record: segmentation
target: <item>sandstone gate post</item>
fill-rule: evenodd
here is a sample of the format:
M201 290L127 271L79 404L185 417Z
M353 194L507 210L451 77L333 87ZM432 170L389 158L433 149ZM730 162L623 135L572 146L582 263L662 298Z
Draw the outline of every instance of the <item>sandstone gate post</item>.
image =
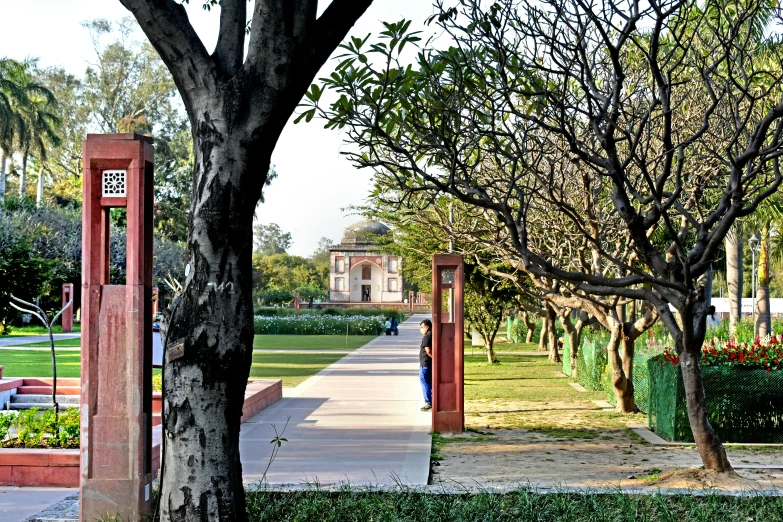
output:
M433 389L432 430L439 432L463 433L464 428L464 264L462 256L451 254L437 254L433 256L432 287L433 357ZM451 319L449 313L443 311L443 292L450 289L453 293L453 311Z
M136 520L151 514L152 450L152 283L153 149L151 138L132 134L88 135L83 144L83 193L82 284L81 437L80 517L83 521L96 519L106 515L120 515L123 520ZM127 208L126 280L124 285L110 285L110 212L112 208Z

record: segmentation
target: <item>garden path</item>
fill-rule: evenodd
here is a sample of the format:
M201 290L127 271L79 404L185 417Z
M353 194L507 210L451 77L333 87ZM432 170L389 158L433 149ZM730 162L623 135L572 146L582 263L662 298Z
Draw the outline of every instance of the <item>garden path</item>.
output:
M243 424L240 439L244 479L247 484L260 481L268 464L276 429L280 432L289 420L284 436L288 441L283 443L265 478L271 484L297 484L305 482L386 485L400 482L413 485L426 485L429 472L431 414L419 411L422 402L420 385L418 379L419 323L426 316L417 314L400 325L399 336L380 336L292 389L284 389L284 398Z
M16 336L0 337L0 347L7 347L40 342L48 342L49 338L48 335L41 335L39 336ZM53 335L55 341L69 339L79 338L82 336L78 331L73 333L59 334L53 334Z

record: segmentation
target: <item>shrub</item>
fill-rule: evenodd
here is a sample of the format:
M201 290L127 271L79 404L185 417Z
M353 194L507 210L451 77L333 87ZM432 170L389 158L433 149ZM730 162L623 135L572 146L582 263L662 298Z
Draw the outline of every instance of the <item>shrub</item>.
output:
M80 444L79 410L75 408L68 408L60 411L56 423L54 410L33 408L13 414L7 414L0 416L0 447L31 448L78 448ZM7 437L12 426L16 430L15 435Z
M333 316L314 314L302 314L298 315L277 317L261 316L256 316L254 321L255 333L261 335L276 334L291 335L343 335L347 333L351 335L378 335L384 328L385 318L380 315L370 317L358 315L348 316Z

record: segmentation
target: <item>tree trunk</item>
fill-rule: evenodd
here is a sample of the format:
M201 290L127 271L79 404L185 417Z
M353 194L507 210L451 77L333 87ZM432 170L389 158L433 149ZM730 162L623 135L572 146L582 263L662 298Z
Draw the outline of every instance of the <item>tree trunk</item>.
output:
M495 356L494 347L494 341L489 335L483 334L482 337L484 342L486 354L487 354L488 364L493 364L497 361Z
M531 344L535 329L535 322L531 320L527 311L524 311L522 316L525 325L527 329L526 338L525 342Z
M719 438L710 424L707 417L705 392L703 387L700 361L701 351L704 336L702 333L700 341L693 340L692 346L683 346L680 353L680 365L685 391L688 416L692 432L705 469L720 472L733 472L724 448Z
M26 152L23 156L22 168L20 178L20 188L19 190L20 198L24 198L26 196L27 186L27 171L28 155Z
M8 158L4 150L0 150L0 204L5 202L6 189L7 177L7 162Z
M543 317L541 330L540 334L538 350L541 351L545 351L547 348L549 325L547 318Z
M743 281L743 252L742 239L733 226L725 240L726 258L727 263L726 275L730 316L730 332L734 334L741 318L741 304Z
M558 343L556 325L556 319L557 315L554 309L551 305L547 304L545 309L547 315L546 319L548 326L548 360L553 363L558 363L562 362L558 350Z
M263 145L238 130L230 130L207 118L194 127L195 187L188 241L188 265L182 298L170 327L171 344L184 342L184 356L165 364L164 439L166 443L161 491L161 520L247 520L239 447L240 422L246 385L251 363L254 331L252 297L252 226L254 210L268 169L271 147L262 153ZM261 172L257 177L241 176L249 167Z
M754 305L757 313L756 318L755 331L757 336L762 338L770 334L772 329L771 324L770 305L769 286L770 282L769 259L769 241L770 237L769 225L765 225L762 229L761 234L758 264L756 302Z
M607 347L607 353L610 370L612 371L611 378L616 401L616 411L624 413L633 413L638 412L634 398L634 393L632 381L626 367L630 367L632 373L632 357L630 361L622 359L620 355L620 348L622 344L623 357L627 357L628 348L623 338L622 324L612 325L610 338ZM633 346L629 349L633 354Z
M36 199L36 205L40 207L43 203L44 191L44 174L43 165L39 169L37 184Z

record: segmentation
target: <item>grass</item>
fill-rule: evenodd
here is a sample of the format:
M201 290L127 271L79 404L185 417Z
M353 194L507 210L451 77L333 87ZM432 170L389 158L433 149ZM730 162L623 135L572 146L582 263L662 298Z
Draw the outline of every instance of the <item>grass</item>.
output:
M81 343L81 338L75 338L72 339L55 340L55 347L80 347ZM15 346L26 347L50 347L50 341L44 341L42 342L30 343L17 345Z
M0 365L4 366L3 377L52 377L51 355L49 351L31 350L21 350L1 349L0 354ZM67 351L56 353L57 371L59 377L80 377L80 351Z
M7 335L11 337L18 336L48 335L48 331L44 326L31 325L18 327L11 327L11 332ZM60 324L53 326L53 333L57 334L62 332L62 327ZM73 332L80 332L80 324L73 324Z
M250 373L250 378L282 379L284 387L292 387L297 385L344 356L340 354L300 354L296 353L288 354L282 353L280 354L253 354L253 361Z
M377 337L375 336L348 336L346 346L346 336L316 335L255 335L253 345L254 349L297 350L352 350L360 347ZM55 347L79 347L81 343L80 338L75 339L55 340ZM17 345L24 347L49 347L50 345L48 341Z
M341 358L343 354L254 354L250 374L251 378L282 379L284 387L289 387L295 386L327 366ZM43 351L2 349L0 353L0 364L6 367L3 372L4 377L52 377L50 352ZM80 377L80 352L71 351L56 353L58 377Z
M526 490L502 494L483 493L468 495L429 494L421 492L330 492L314 489L298 492L273 492L260 489L247 491L247 505L249 520L256 522L307 522L402 521L413 522L437 520L510 522L519 521L594 522L616 520L642 520L649 522L696 520L715 522L755 521L776 522L783 521L783 498L755 496L745 497L724 497L711 494L704 496L680 495L676 496L654 495L644 496L615 493L609 494L582 494L562 492L541 494Z
M346 336L342 335L337 336L329 335L256 335L252 346L257 349L272 349L279 350L283 349L302 350L352 350L360 347L377 337L372 335L366 336L359 335L355 336L348 336L346 346Z
M554 376L554 372L559 370L558 366L549 362L546 357L519 355L498 356L500 363L489 366L484 355L465 355L465 400L555 401L585 401L605 398L604 392L579 392L568 385L568 379Z

